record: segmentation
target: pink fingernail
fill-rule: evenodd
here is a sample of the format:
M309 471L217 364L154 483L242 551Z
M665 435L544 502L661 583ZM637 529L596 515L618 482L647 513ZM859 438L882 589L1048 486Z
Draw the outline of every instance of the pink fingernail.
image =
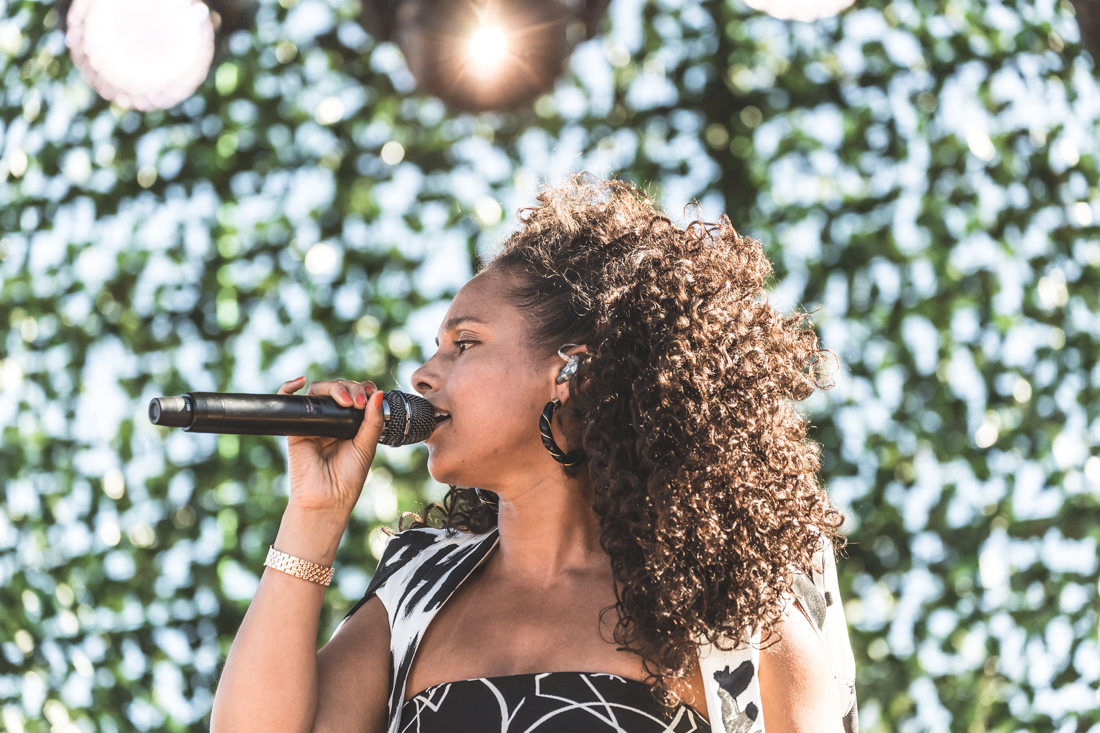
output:
M341 393L342 397L346 400L350 402L351 398L348 392L346 390Z
M366 400L365 396L362 394L358 394L355 399L357 405L361 407L365 406Z

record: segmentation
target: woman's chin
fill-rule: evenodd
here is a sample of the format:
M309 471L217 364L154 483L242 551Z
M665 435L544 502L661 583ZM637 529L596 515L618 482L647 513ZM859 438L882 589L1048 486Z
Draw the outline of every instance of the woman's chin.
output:
M438 483L448 485L457 485L455 473L452 467L447 465L446 460L440 460L438 453L429 446L429 453L427 461L427 468L430 476Z
M441 462L433 462L429 456L428 472L437 483L448 486L471 487L478 485L478 477L471 475L468 469L464 471L459 467L445 465Z

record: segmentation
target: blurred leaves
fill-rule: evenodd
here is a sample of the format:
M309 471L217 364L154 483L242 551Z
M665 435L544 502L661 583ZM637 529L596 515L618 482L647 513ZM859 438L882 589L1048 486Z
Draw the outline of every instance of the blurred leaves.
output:
M357 5L336 0L262 2L254 30L233 35L200 92L174 109L138 115L99 100L73 70L51 5L23 0L0 5L0 314L7 327L0 362L0 719L6 730L203 728L219 666L245 610L285 503L282 442L273 438L194 435L151 427L144 412L150 397L193 390L272 392L287 378L371 378L385 389L399 387L427 354L446 301L507 232L539 184L582 169L635 181L680 217L693 198L708 220L726 212L738 228L763 242L777 267L773 303L813 309L822 342L837 355L836 388L810 402L830 494L848 512L849 556L839 564L857 660L864 731L1091 730L1098 718L1097 542L1100 537L1100 359L1100 195L1097 165L1100 92L1068 2L870 2L813 25L781 22L733 2L613 3L604 35L578 48L558 88L523 113L456 116L414 91L399 52L356 26ZM383 526L439 494L420 449L382 450L341 548L320 641L367 586Z

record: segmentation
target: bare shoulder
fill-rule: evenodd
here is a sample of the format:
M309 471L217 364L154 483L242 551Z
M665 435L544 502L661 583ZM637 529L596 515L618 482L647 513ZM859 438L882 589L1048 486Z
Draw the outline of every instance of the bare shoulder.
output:
M387 611L377 596L371 598L350 617L318 653L318 706L314 729L318 733L353 730L368 733L382 733L386 727L386 708L389 689L390 635Z
M768 733L839 733L842 729L842 713L836 684L825 647L806 616L792 604L784 618L776 627L777 640L761 650L759 676L763 714Z

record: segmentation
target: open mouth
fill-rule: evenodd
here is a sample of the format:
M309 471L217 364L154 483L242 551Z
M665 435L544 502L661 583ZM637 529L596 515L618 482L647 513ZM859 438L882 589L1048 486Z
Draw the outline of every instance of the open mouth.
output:
M450 419L450 414L435 414L435 423L436 427L437 427Z

